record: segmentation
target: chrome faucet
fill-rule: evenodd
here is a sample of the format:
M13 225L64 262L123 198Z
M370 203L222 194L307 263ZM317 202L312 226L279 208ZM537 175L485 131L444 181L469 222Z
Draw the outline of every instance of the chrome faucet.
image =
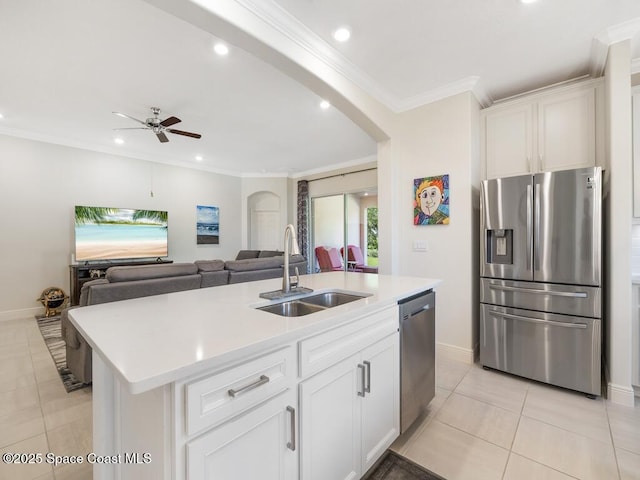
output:
M282 287L282 291L285 293L291 292L292 284L291 278L289 272L289 262L291 254L300 254L299 246L297 240L295 229L292 224L288 224L285 230L284 237L284 267ZM296 279L293 283L293 288L297 288L299 281L299 273L296 266Z

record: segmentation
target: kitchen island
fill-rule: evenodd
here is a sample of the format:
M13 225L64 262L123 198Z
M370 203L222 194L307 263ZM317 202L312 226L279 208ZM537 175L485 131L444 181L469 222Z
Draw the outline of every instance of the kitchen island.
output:
M301 285L320 293L326 291L352 292L369 295L356 301L299 317L285 317L256 309L272 303L258 297L260 293L281 287L278 279L207 288L80 308L70 311L71 320L93 348L94 452L106 460L94 466L94 479L148 479L257 478L267 479L360 478L398 435L398 300L437 286L441 281L434 279L355 273L332 272L301 277ZM322 458L333 459L324 466Z

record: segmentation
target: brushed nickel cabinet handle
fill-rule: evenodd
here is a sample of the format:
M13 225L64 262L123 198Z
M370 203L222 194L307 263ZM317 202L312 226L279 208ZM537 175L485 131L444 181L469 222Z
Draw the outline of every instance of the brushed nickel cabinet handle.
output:
M251 390L269 382L270 381L269 377L265 375L261 375L258 380L237 390L233 389L228 389L228 395L235 398Z
M364 366L365 364L366 374L366 382L364 385L364 392L366 393L370 393L371 391L370 386L371 388L371 363L368 361L363 361Z
M361 381L362 389L357 392L359 396L364 397L365 395L365 371L366 367L362 364L358 364L358 369L360 370L361 376Z
M286 447L295 452L296 448L296 428L295 430L296 422L296 417L295 408L287 405L286 410L291 414L290 435L291 441L287 443Z

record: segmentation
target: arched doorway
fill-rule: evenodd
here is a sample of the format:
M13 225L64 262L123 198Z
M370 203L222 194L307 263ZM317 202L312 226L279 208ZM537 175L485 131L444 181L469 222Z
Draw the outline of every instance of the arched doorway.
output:
M265 191L261 191L253 194L248 197L248 248L254 250L278 250L280 246L280 235L281 201L279 196L271 192Z

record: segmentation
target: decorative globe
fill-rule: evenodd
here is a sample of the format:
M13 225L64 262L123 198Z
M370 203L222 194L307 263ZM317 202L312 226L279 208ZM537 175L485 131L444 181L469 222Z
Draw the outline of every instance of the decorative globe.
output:
M49 317L57 314L57 309L63 306L67 300L69 298L62 289L57 287L49 287L42 291L42 295L37 299L42 303L45 308L45 316Z

